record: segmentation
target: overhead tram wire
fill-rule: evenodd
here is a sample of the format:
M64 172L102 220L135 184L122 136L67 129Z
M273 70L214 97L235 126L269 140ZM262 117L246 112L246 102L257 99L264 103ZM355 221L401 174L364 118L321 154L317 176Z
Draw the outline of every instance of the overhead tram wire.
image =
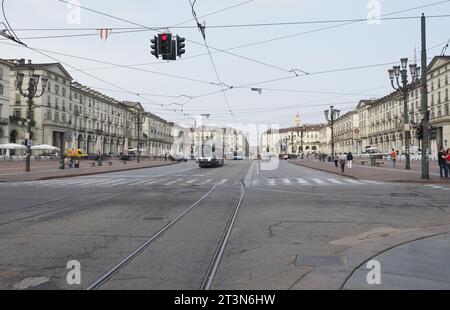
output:
M157 32L160 32L160 30L152 27L148 27L144 25L128 20L115 16L92 9L86 7L81 5L77 5L65 0L56 0L63 3L69 3L83 9L111 18L134 25L139 27ZM228 53L229 55L250 61L277 69L284 71L289 71L289 70L265 63L266 62L259 61L252 58L239 55L232 53ZM224 52L224 51L211 46L207 46L208 52L204 55L209 55L211 58L211 53L208 48L214 49L218 52ZM200 45L206 47L206 45L198 42L192 40L186 39L186 41L196 45ZM251 1L247 1L243 3L248 3ZM233 6L227 9L237 7Z
M247 44L226 49L226 51L263 44L279 40L317 32L335 28L344 26L363 21L367 21L367 19L358 19L352 21L337 25L321 28L316 29L309 31L271 39ZM98 14L129 23L130 24L146 29L157 31L155 28L145 26L128 20L95 10L83 6L75 5L83 9L94 12ZM397 11L385 14L379 18L384 18L388 16L411 11L423 8L430 7L450 2L450 0L445 0L424 5ZM210 55L211 51L210 53L206 53L182 58L185 60L203 56ZM188 40L186 41L196 44L202 45L204 44ZM69 3L68 1L64 0L56 0L64 3ZM222 51L216 51L212 53L218 53ZM159 63L149 63L152 64L161 64Z
M221 79L218 72L217 68L215 64L208 45L206 39L204 31L202 31L202 37L209 55L210 60L215 73L220 85L221 90L223 90L223 86L224 84ZM201 25L198 20L197 17L194 7L196 0L193 2L190 0L188 0L191 6L193 16L196 21L198 26L199 26L199 30L202 30ZM225 92L222 92L225 102L229 110L230 115L232 116L235 121L237 119L236 118L232 110L227 96Z
M205 29L236 28L258 27L281 26L307 25L314 24L340 23L351 22L362 22L369 21L372 19L364 18L355 18L351 19L320 20L312 21L302 21L284 22L262 23L247 24L209 25L210 26L205 25ZM149 29L140 27L106 27L111 30L121 30L124 32L115 32L114 34L143 32L168 29L196 29L196 26L153 26ZM97 31L99 28L72 28L19 28L14 31L23 32L48 31ZM390 21L420 19L420 16L401 16L399 17L381 17L377 20L384 21ZM450 14L442 14L438 15L427 15L427 19L442 18L450 17ZM53 36L45 36L41 37L25 37L22 39L32 39L53 38ZM78 36L95 36L98 34L89 33L84 34L78 34ZM54 36L57 37L66 37L63 35L61 36ZM67 37L71 37L73 35L67 35Z
M262 81L249 83L237 86L228 86L228 89L217 91L195 96L193 95L189 96L184 94L175 96L160 95L146 94L141 94L144 95L153 96L157 97L178 98L184 97L194 99L196 99L220 93L220 92L235 89L249 89L253 86L291 79L295 78L295 76L288 76L284 77ZM354 70L384 66L395 64L398 62L391 62L387 63L381 63L361 66L357 66L345 68L332 69L323 71L315 72L310 73L310 75L315 75L340 72ZM448 42L446 41L435 45L427 49L427 51L440 47ZM274 89L266 88L262 88L262 90L273 91L277 91ZM292 92L303 92L300 90L289 90ZM4 43L0 42L0 43L4 44L13 45L15 44ZM101 62L92 59L90 60L92 61ZM115 90L105 89L104 90L114 91ZM277 90L285 92L288 90ZM214 85L218 85L217 83L213 83ZM72 56L78 58L78 56Z
M72 65L62 61L56 58L30 46L26 45L15 45L17 46L29 49L41 55L53 60L66 66L76 70L77 71L101 82L114 87L123 91L127 93L138 97L147 101L148 102L141 102L144 104L149 104L156 105L164 108L164 104L161 104L150 99L140 95L140 94L130 91L122 87L91 74L80 70ZM167 112L174 112L178 114L180 114L180 112L172 109L166 109ZM184 116L190 115L187 113L185 113ZM1 43L4 44L6 43Z
M396 14L400 12L403 12L416 9L429 6L435 5L448 2L450 1L441 1L441 2L430 4L423 6L413 8L409 9L396 12L390 14ZM98 13L102 14L101 12ZM60 1L63 2L65 1ZM59 1L61 0L57 0ZM389 15L388 13L387 15ZM127 22L129 22L128 20Z

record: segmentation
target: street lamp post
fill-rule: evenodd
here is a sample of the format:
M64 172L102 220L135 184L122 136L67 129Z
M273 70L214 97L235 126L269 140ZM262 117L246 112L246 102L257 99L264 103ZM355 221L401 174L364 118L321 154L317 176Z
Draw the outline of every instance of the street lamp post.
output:
M331 127L331 138L332 156L336 155L335 154L334 127L334 123L340 116L340 110L335 109L334 106L330 106L330 109L325 111L324 112L326 120L328 121Z
M27 115L28 131L28 135L26 143L27 148L26 161L26 172L31 172L31 154L32 128L33 115L32 111L33 107L33 98L37 98L42 97L44 93L47 86L48 79L34 73L34 69L30 63L28 68L29 74L28 88L26 92L22 88L24 80L25 74L21 72L17 72L17 87L20 93L23 97L27 98L27 108L28 106ZM41 91L38 95L38 86L41 79Z
M392 69L388 70L391 84L394 90L402 92L404 104L404 108L405 140L405 145L406 169L411 170L410 152L411 136L409 120L408 105L408 93L411 89L413 84L417 81L419 75L420 69L416 64L412 64L409 66L412 79L411 83L408 82L408 58L401 58L401 66L394 66ZM396 83L393 83L395 79Z
M304 130L304 126L301 125L301 119L299 113L297 113L296 120L295 119L297 131L297 135L298 137L300 132L300 142L302 153L303 151L303 142ZM300 151L297 152L299 156L299 153Z
M202 124L201 141L201 156L204 157L204 129L205 127L203 122L202 120ZM201 114L202 119L204 117L209 118L210 116L210 114Z
M138 112L136 116L137 131L138 135L137 153L137 161L138 165L140 162L141 152L141 147L140 149L141 143L141 136L142 126L145 122L145 117L143 113L139 112Z

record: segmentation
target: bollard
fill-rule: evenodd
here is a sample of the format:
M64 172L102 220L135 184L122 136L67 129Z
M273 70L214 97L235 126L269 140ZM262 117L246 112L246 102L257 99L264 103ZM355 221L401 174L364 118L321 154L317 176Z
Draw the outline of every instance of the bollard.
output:
M65 168L65 161L66 160L62 159L61 158L60 163L59 169L64 170Z

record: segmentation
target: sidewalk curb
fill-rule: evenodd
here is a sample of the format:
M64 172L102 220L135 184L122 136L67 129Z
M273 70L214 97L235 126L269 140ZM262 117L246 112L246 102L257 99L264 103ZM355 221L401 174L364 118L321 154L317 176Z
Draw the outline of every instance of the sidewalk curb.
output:
M450 223L437 226L407 229L385 236L380 236L371 240L363 241L350 246L346 249L338 251L335 255L339 255L345 257L347 262L346 266L313 266L314 268L297 283L293 289L300 290L311 290L315 289L336 290L344 290L347 283L356 271L365 265L370 260L382 254L400 246L424 239L446 234L450 232Z
M443 180L439 179L419 180L397 179L393 179L391 180L387 180L379 181L377 182L392 183L397 183L418 184L450 184L450 181ZM343 174L338 171L331 171L324 168L316 167L312 167L308 165L302 164L301 162L297 162L289 160L288 162L292 164L300 166L311 169L325 172L350 178L358 180L361 180L361 178L355 176L349 175L345 173Z
M127 171L146 169L174 165L179 163L176 162L174 163L166 163L157 165L140 167L133 167L125 169L119 169L106 171L88 172L70 175L64 175L52 176L36 178L31 180L21 181L4 181L0 180L0 183L21 182L26 182L41 181L57 179L69 178L74 177L89 176L101 174L116 173L116 172Z

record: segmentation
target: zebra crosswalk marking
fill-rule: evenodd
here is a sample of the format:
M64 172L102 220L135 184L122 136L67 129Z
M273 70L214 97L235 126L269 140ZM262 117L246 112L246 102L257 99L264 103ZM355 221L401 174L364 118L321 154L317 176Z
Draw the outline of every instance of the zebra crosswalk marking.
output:
M145 184L148 185L155 184L163 182L169 180L166 178L164 179L154 180L150 181L147 183Z
M310 185L310 183L309 183L305 180L302 178L297 178L297 182L302 185Z
M171 181L164 184L162 185L167 186L177 183L176 182L178 181L174 180L176 181Z
M317 178L315 178L311 180L313 181L320 185L324 185L327 183L322 180Z
M342 180L353 184L361 184L361 182L351 179L344 179Z
M286 185L292 185L292 182L288 179L283 179L283 183Z
M336 184L341 184L339 185L343 184L343 182L339 180L333 179L328 179L329 182Z
M213 179L209 179L203 182L198 184L199 185L205 185L213 181Z
M218 181L218 185L222 185L226 183L228 180L229 179L222 179L219 183Z

